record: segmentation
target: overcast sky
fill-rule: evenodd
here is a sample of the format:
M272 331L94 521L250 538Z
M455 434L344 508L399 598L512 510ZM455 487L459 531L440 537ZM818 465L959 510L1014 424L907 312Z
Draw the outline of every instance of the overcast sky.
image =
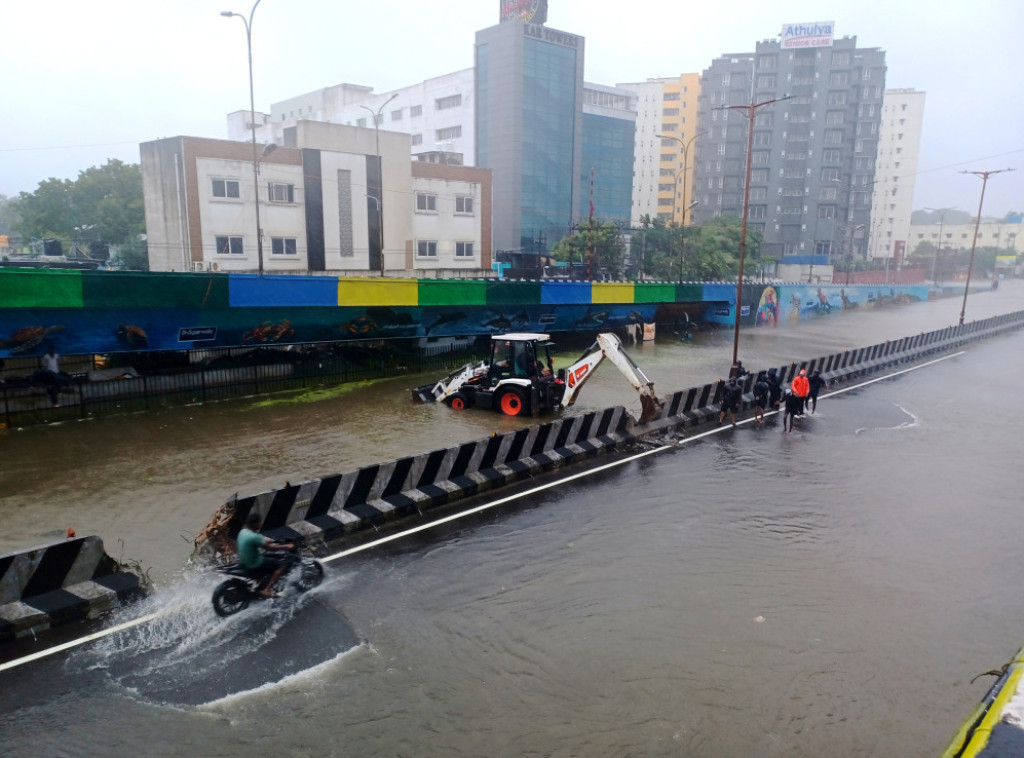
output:
M586 37L585 80L610 85L703 70L715 56L753 51L757 40L776 38L784 22L836 21L836 36L857 36L860 47L881 47L887 52L887 88L913 88L927 93L915 207L953 207L976 213L983 181L961 170L1020 169L988 179L984 207L986 216L1024 210L1024 95L1021 91L1020 31L1024 28L1024 3L1019 0L835 0L737 0L703 3L678 0L636 0L619 4L579 0L549 0L548 26ZM249 15L253 0L47 0L4 0L0 49L0 195L32 192L46 178L75 179L81 170L104 164L110 157L137 164L139 142L179 135L227 138L226 113L249 108L245 29L240 19L220 17L222 9ZM252 25L256 109L269 110L270 103L345 81L386 91L472 66L475 31L497 24L500 0L450 0L426 3L409 0L261 0Z

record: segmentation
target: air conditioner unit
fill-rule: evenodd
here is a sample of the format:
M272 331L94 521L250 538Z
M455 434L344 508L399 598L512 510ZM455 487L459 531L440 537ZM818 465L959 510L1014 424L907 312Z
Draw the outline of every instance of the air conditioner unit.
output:
M203 261L194 261L191 266L191 270L194 272L202 271L204 266Z
M219 265L217 262L213 262L209 264L208 270L214 271L215 272L219 270Z

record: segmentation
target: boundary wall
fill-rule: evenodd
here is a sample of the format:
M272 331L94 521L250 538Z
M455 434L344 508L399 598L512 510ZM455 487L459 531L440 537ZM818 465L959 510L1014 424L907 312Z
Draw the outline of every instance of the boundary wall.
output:
M348 473L336 474L228 501L196 539L197 552L207 557L233 554L233 541L249 513L255 510L264 518L263 532L275 538L304 543L316 550L344 541L351 534L490 490L621 447L656 432L696 426L717 419L723 384L722 380L670 394L662 399L661 414L649 424L639 425L619 406L576 416L566 416L544 424L370 466ZM789 382L800 369L820 370L829 383L848 380L959 347L968 342L1024 326L1024 311L784 365L777 370L781 381ZM742 412L753 407L752 385L761 369L744 378Z
M104 550L103 541L97 536L87 536L53 543L23 551L0 555L0 644L35 634L63 624L95 618L119 605L142 597L145 593L140 577L123 570Z

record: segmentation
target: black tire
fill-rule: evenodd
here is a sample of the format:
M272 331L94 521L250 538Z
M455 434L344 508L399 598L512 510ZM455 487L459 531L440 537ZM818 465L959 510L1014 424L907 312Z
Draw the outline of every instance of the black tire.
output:
M318 561L312 560L304 560L299 568L299 576L293 585L301 592L305 592L317 586L322 582L324 575L324 570L322 566Z
M505 390L498 399L497 408L506 415L513 416L521 416L529 413L529 405L525 393L518 387L513 386Z
M230 579L220 584L214 591L212 598L213 607L218 616L225 617L233 615L247 608L250 601L250 595L248 587L241 579Z

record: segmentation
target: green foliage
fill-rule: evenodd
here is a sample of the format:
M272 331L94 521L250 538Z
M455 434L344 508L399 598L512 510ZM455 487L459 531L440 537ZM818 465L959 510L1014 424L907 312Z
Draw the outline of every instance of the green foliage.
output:
M148 247L146 242L137 239L131 242L121 245L110 261L111 267L122 270L149 271Z
M648 278L671 281L701 281L733 279L738 275L741 228L741 219L732 216L716 217L701 226L682 227L673 223L666 224L662 219L647 220L642 229L634 232L630 250L636 263L636 274L642 272ZM752 276L757 265L756 258L762 236L748 226L744 276Z
M572 263L585 263L590 260L592 271L592 277L597 278L602 272L614 279L622 278L625 253L625 246L619 230L613 223L595 220L583 223L575 233L560 240L553 246L551 254L556 260Z
M17 200L0 194L0 235L11 235L19 222L19 217Z
M125 164L118 160L110 160L103 166L81 171L76 181L52 179L41 182L34 193L22 193L14 203L17 220L13 222L13 233L28 237L62 239L67 247L72 240L80 237L117 244L129 244L145 231L144 205L141 169L138 164Z

